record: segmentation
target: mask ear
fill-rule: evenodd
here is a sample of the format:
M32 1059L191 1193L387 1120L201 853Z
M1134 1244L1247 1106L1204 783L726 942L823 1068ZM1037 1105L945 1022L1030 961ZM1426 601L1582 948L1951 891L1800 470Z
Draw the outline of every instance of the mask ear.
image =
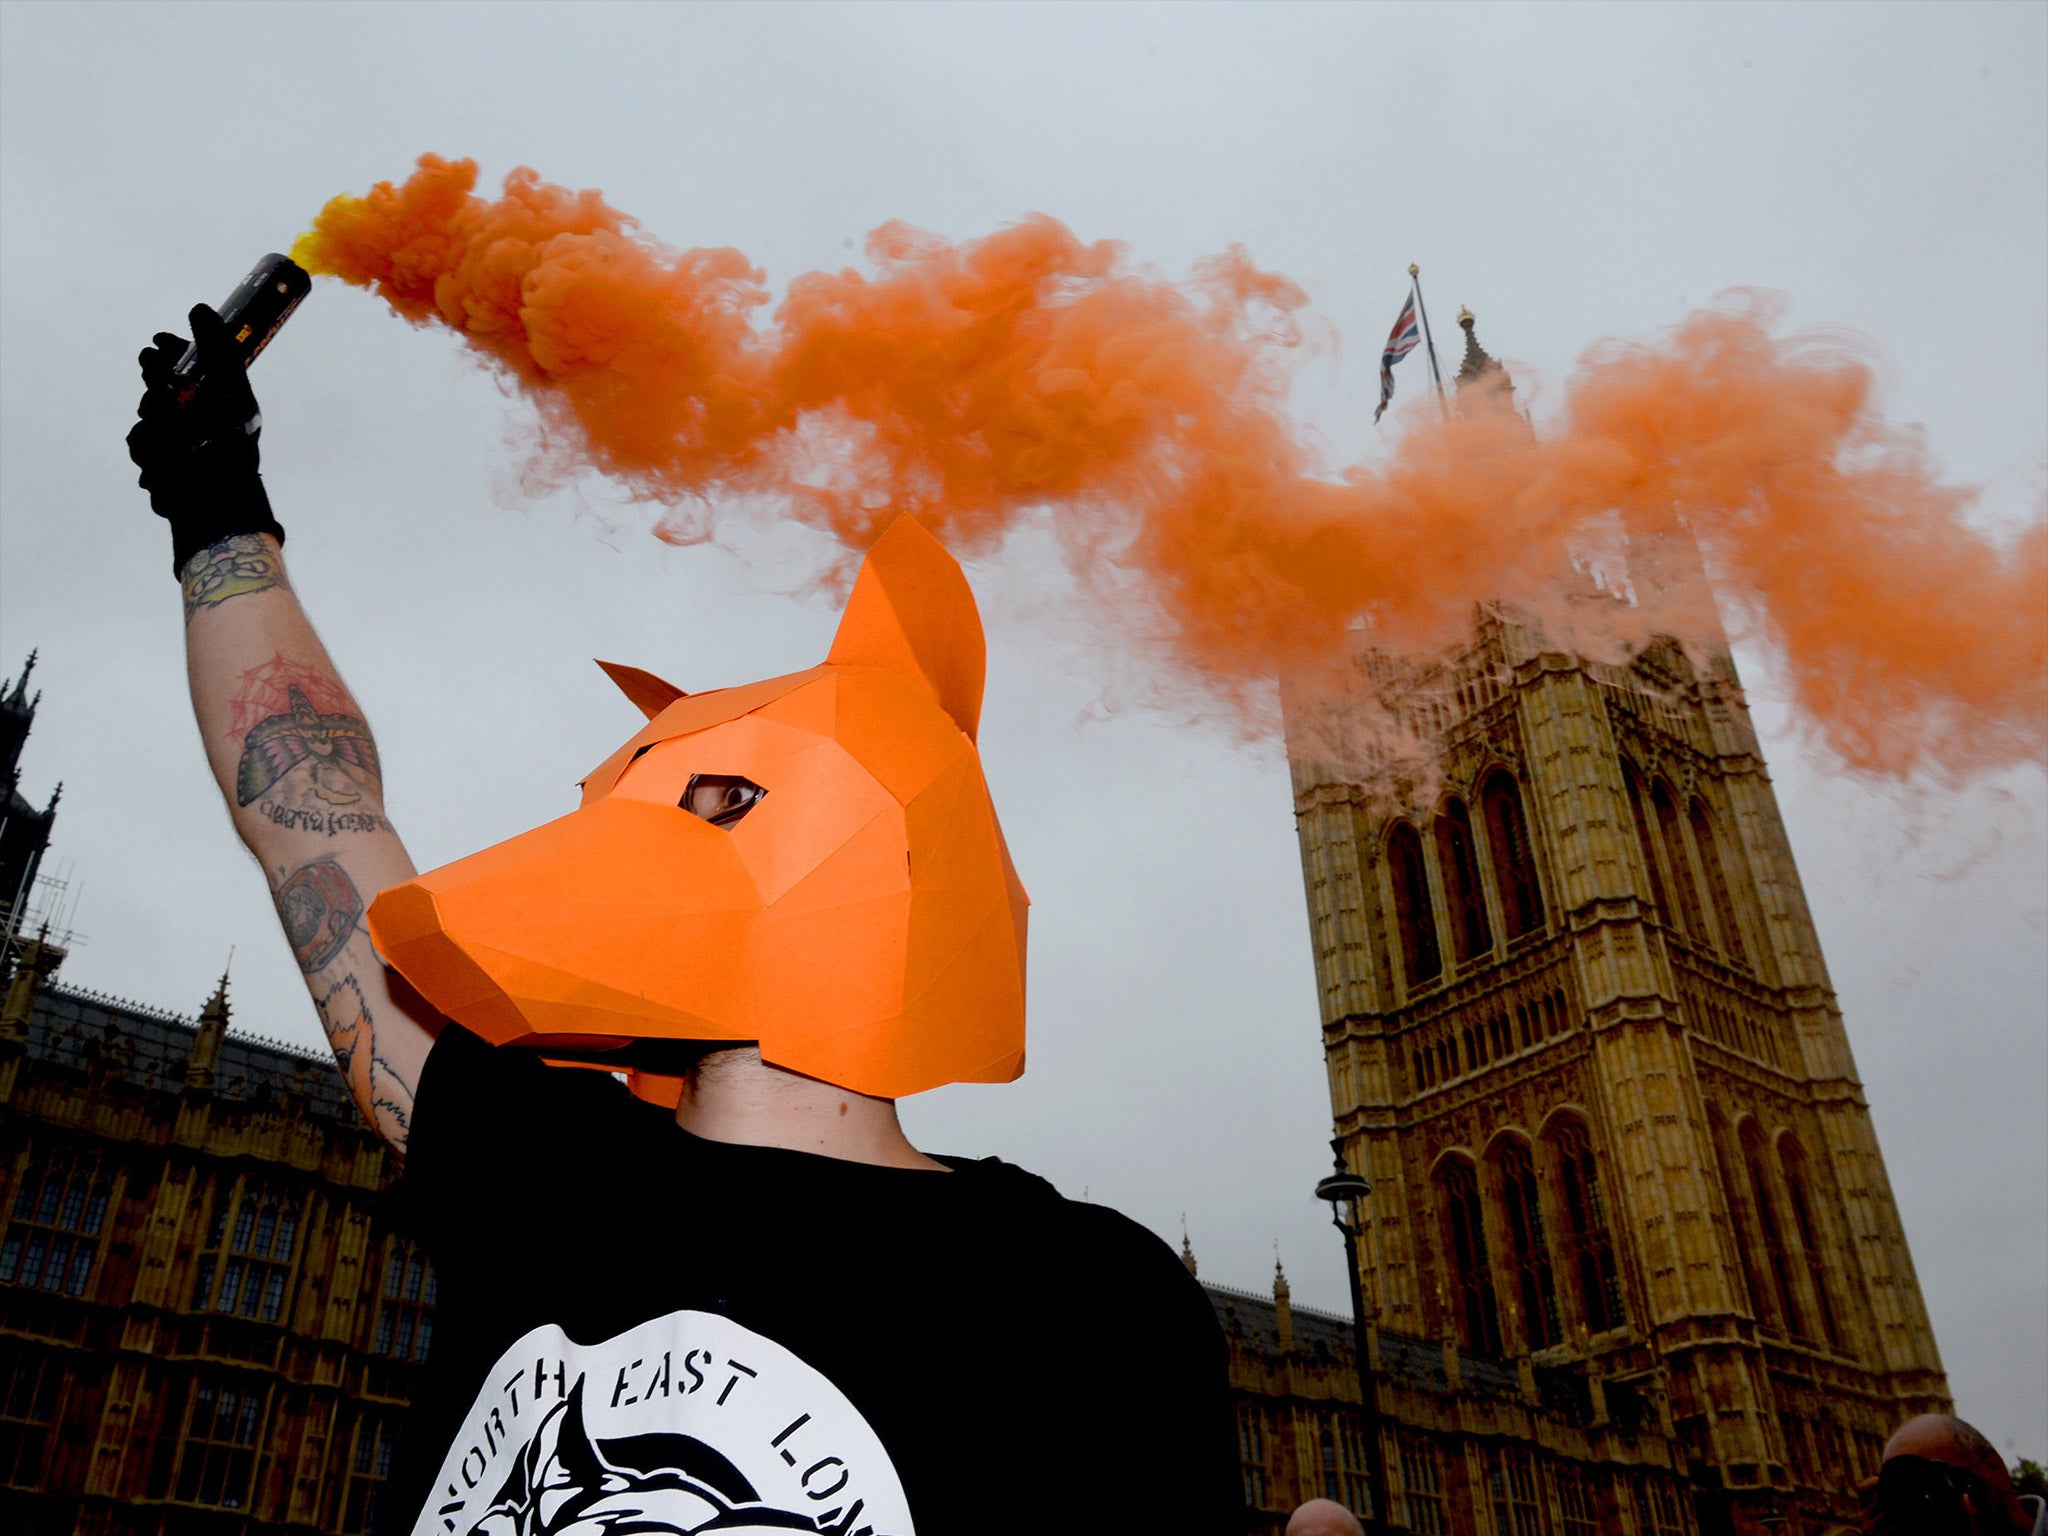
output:
M900 516L867 552L827 659L829 663L889 667L925 685L970 740L976 735L985 679L985 638L972 592L958 563L913 516Z
M597 659L597 664L628 698L650 720L675 701L687 696L685 691L640 669Z

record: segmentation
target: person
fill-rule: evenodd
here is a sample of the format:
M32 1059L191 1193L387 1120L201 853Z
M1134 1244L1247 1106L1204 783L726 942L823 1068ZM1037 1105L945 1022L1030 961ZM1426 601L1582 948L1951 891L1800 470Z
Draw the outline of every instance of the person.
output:
M1289 1519L1285 1528L1285 1536L1364 1536L1363 1527L1349 1509L1333 1500L1317 1498L1298 1506Z
M1891 1436L1884 1447L1865 1529L1875 1536L2034 1536L2038 1519L2020 1503L2007 1465L1981 1433L1965 1421L1945 1414L1923 1414L1910 1419Z
M189 316L202 379L197 391L171 387L184 338L161 332L139 358L145 387L128 450L172 536L194 713L238 835L259 863L338 1064L364 1116L404 1159L393 1210L434 1261L439 1298L433 1343L374 1524L379 1533L836 1532L843 1536L987 1536L1153 1530L1222 1535L1243 1528L1223 1339L1208 1299L1167 1244L1114 1211L1064 1199L1043 1180L1000 1160L926 1155L905 1136L892 1096L856 1071L792 1071L764 1039L675 1040L625 1074L550 1063L539 1050L488 1042L542 1016L504 976L431 997L407 980L480 976L497 961L456 933L407 931L393 948L441 944L438 961L391 969L370 934L441 922L455 898L416 871L386 810L381 758L371 729L295 595L258 463L261 414L220 317L202 305ZM702 845L733 848L773 819L779 787L697 774L665 813ZM706 973L727 962L714 941L619 933L619 947ZM860 1014L827 991L804 1026L859 1048ZM541 944L558 916L550 887L502 919ZM605 872L555 865L550 881L601 885ZM1021 1071L1022 887L1016 887L1018 1023ZM631 1092L648 1065L670 1094ZM633 902L613 900L614 922L633 923ZM642 747L616 761L637 774Z

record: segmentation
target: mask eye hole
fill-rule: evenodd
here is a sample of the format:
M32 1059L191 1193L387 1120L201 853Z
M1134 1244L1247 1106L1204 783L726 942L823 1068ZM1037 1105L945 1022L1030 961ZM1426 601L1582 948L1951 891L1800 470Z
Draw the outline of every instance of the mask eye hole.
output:
M684 794L678 803L680 807L718 827L729 829L745 816L767 793L763 787L742 776L695 774L690 779Z

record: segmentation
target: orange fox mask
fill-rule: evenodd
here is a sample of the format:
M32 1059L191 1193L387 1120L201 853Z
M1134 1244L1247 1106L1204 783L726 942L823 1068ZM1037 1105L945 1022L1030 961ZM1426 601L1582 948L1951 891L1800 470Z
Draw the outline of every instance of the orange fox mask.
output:
M672 1105L680 1088L640 1041L756 1041L766 1062L861 1093L895 1098L951 1082L1007 1082L1022 1073L1027 896L1011 864L975 746L986 648L973 596L957 563L923 527L904 516L868 552L825 663L808 671L693 697L639 670L601 663L649 722L586 778L578 811L381 893L367 917L382 957L441 1012L495 1043L627 1066L636 1093Z

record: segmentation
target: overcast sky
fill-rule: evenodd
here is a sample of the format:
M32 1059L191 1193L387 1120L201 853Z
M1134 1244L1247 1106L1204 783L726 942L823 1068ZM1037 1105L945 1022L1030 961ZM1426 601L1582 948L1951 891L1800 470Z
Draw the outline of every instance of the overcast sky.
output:
M30 798L66 783L50 871L69 876L80 940L63 980L190 1012L235 948L236 1026L312 1047L319 1033L258 875L232 838L187 712L170 548L123 458L139 346L294 236L328 196L404 175L421 150L478 157L490 183L517 164L607 196L673 245L738 245L771 277L855 262L866 231L894 217L961 239L1042 210L1173 275L1234 242L1307 287L1330 340L1301 367L1299 413L1341 459L1373 455L1377 349L1418 261L1441 339L1463 302L1541 414L1587 345L1652 332L1734 285L1783 290L1795 324L1852 328L1887 356L1886 403L2008 524L2041 504L2048 460L2048 7L2037 5L1248 6L46 5L0 7L0 670L40 646L44 702L25 767ZM1265 1287L1277 1242L1300 1302L1345 1309L1340 1245L1309 1190L1328 1164L1329 1110L1287 778L1278 749L1123 708L1063 623L1025 544L972 568L992 639L982 750L1033 908L1031 1071L1015 1087L945 1089L905 1105L912 1136L933 1150L1001 1154L1179 1239L1183 1212L1207 1280ZM819 553L802 539L738 527L721 549L668 550L596 483L535 504L505 494L526 414L441 335L408 330L362 292L323 285L257 368L266 473L299 591L380 735L392 815L424 869L571 809L574 782L638 724L588 658L630 661L696 690L812 665L830 642L834 602L801 592ZM1959 789L1875 790L1843 780L1789 734L1763 658L1745 657L1746 675L1959 1409L2011 1454L2048 1455L2048 801L2038 769Z

